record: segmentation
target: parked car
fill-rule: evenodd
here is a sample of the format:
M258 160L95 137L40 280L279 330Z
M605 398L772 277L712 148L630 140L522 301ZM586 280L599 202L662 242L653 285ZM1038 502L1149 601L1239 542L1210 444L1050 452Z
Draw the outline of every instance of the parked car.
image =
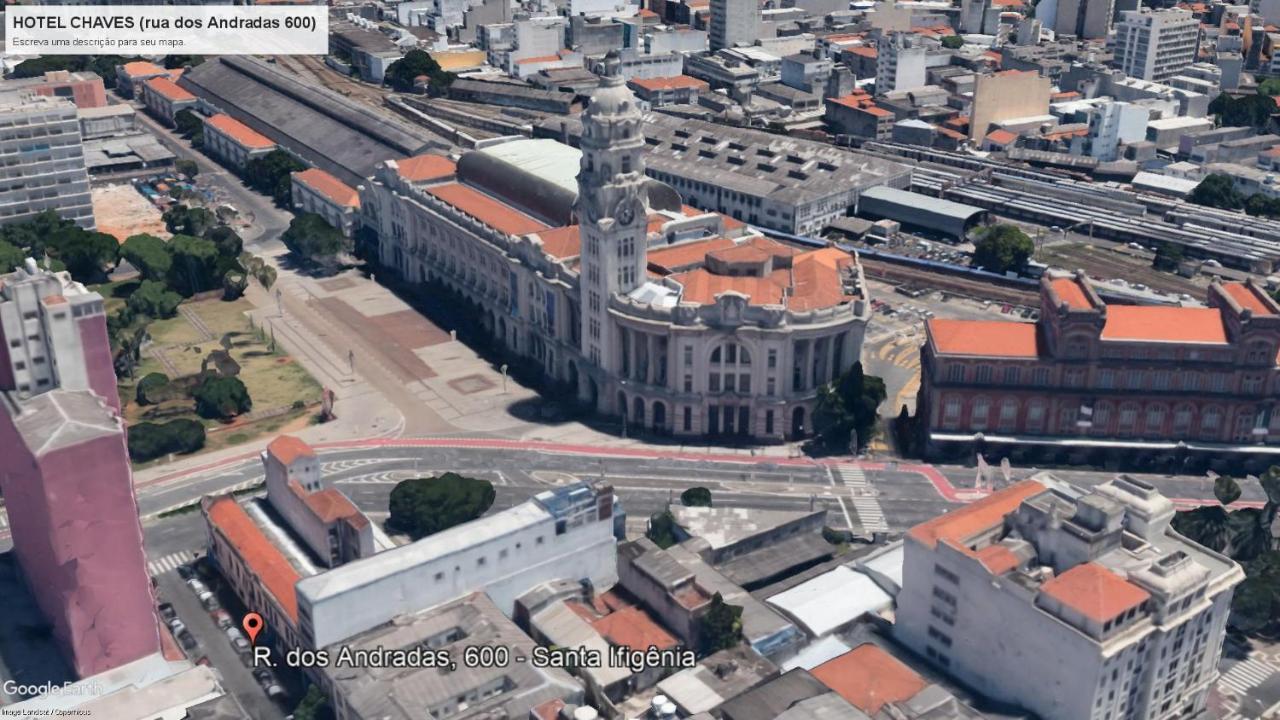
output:
M251 652L252 646L240 631L236 627L231 627L224 630L233 647L237 652L246 653Z
M220 609L221 607L216 597L211 591L207 590L198 594L199 600L207 611L212 612Z
M193 579L195 577L195 573L189 565L179 565L176 569L179 576L185 581Z
M162 618L167 622L176 618L176 612L169 602L159 603L158 610Z
M231 616L226 610L220 609L216 609L213 613L213 619L219 628L225 630L234 627L234 622Z
M209 588L201 581L197 578L192 578L187 580L187 585L199 596L201 593L208 592Z
M184 628L183 631L177 634L177 639L184 649L191 650L197 646L197 642L191 633Z
M258 683L270 698L274 700L278 700L284 698L286 694L283 688L275 680L268 670L261 668L254 668L253 674Z
M185 624L182 620L175 617L175 618L169 621L168 626L172 633L176 636L187 630Z

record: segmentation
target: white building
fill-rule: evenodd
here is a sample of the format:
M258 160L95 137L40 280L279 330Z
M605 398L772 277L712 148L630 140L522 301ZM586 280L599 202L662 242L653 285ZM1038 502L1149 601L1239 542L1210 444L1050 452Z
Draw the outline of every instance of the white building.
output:
M808 434L818 389L857 361L869 308L857 258L835 247L804 251L762 237L744 224L770 219L806 231L849 207L866 185L909 181L909 168L819 144L656 116L647 119L619 75L609 74L581 118L554 119L555 135L580 142L581 151L549 139L509 141L464 154L457 164L435 156L436 173L406 178L401 163L387 162L361 191L363 223L377 234L380 261L412 283L452 289L475 303L478 326L506 349L539 368L569 396L632 427L680 436L739 435L774 440ZM693 131L703 152L696 163L646 168L654 143L692 144ZM699 192L695 205L717 209L702 212L683 204L680 191ZM745 169L732 160L748 154L757 161Z
M711 50L730 48L740 45L751 45L760 37L761 11L758 0L711 0L710 10L711 16L708 36Z
M293 207L298 210L322 216L330 225L339 230L348 238L352 236L359 214L359 195L357 190L347 185L331 174L318 168L312 168L292 173L291 191Z
M0 154L6 159L0 171L0 225L25 221L46 210L54 210L62 217L90 230L95 224L76 106L71 99L23 94L16 97L9 95L0 100Z
M276 143L243 123L225 114L217 114L204 119L203 142L204 150L234 168L242 168L251 160L268 154L277 148Z
M926 85L926 49L918 36L900 32L888 32L880 35L877 46L875 91L877 95L884 95L890 92L914 89Z
M1144 141L1150 114L1146 108L1125 102L1108 102L1098 106L1090 118L1090 133L1091 155L1103 161L1114 161L1117 157L1118 146L1122 143L1127 144Z
M475 591L483 591L504 614L512 615L516 598L539 584L561 579L590 581L594 587L607 588L617 581L614 499L612 488L581 483L544 492L520 505L304 579L296 584L298 623L302 643L311 649L329 646L388 622L397 616L416 612Z
M1199 39L1199 23L1188 10L1168 9L1157 11L1124 11L1121 20L1115 27L1115 47L1113 64L1129 76L1146 80L1162 81L1195 62Z
M1241 568L1229 559L1184 539L1170 528L1174 504L1145 482L1123 476L1088 491L1048 478L1028 480L911 529L905 539L905 563L894 633L902 642L978 692L995 700L1014 703L1042 717L1069 720L1124 718L1147 720L1199 716L1215 679L1234 587L1244 578Z
M317 455L310 446L295 437L279 436L260 455L264 469L269 503L323 567L335 567L344 563L372 556L376 551L372 523L345 495L328 485L322 476Z

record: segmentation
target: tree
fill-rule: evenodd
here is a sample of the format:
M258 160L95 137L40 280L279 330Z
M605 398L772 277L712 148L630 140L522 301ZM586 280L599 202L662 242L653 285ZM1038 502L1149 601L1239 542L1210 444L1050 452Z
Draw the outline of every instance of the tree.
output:
M678 540L675 533L676 524L673 514L668 510L651 515L645 536L663 550L676 544Z
M282 235L282 240L290 250L310 260L327 260L343 250L345 239L341 233L330 225L319 215L312 213L303 213L292 220L289 227Z
M1242 491L1238 483L1232 478L1228 476L1219 476L1215 479L1214 486L1214 493L1215 497L1223 507L1227 506L1238 500L1241 495Z
M233 270L229 270L224 274L222 282L223 288L223 300L230 301L235 300L241 297L247 289L248 285L248 277L242 272Z
M250 160L245 166L242 174L246 183L253 189L261 194L271 196L278 205L287 206L291 203L291 173L303 170L307 167L287 152L277 149L264 156Z
M1209 174L1192 191L1187 198L1192 203L1223 209L1238 209L1242 207L1244 202L1243 196L1235 189L1234 182L1229 176L1221 174Z
M199 173L199 166L194 160L182 159L175 162L175 171L190 178L195 178Z
M390 516L386 526L394 531L406 533L416 540L478 518L491 507L496 495L492 485L489 481L465 477L451 471L437 477L415 478L400 482L392 491L389 502Z
M1246 213L1252 216L1256 216L1272 218L1276 218L1280 217L1280 198L1272 198L1260 193L1254 193L1245 200L1244 209Z
M1269 78L1261 82L1257 87L1257 92L1262 95L1269 96L1273 96L1280 95L1280 78Z
M126 307L135 315L144 315L153 319L165 319L173 317L176 313L176 309L182 300L182 296L168 288L165 283L151 280L144 280L130 295L126 302Z
M178 419L159 424L146 422L130 425L128 435L128 448L131 459L136 462L143 462L172 453L190 453L201 449L205 442L205 429L201 423L190 419Z
M118 260L119 244L115 237L104 233L87 231L73 224L69 224L55 231L45 239L46 249L63 263L74 279L86 284L101 282L105 277L105 268Z
M1277 112L1277 107L1272 97L1256 94L1235 98L1223 92L1210 103L1208 110L1215 115L1219 126L1244 127L1251 127L1263 131L1270 124L1271 116Z
M217 218L213 213L203 208L193 208L182 205L177 205L165 212L162 217L169 232L176 234L183 234L198 237L203 236L217 225Z
M238 259L243 251L243 242L241 237L230 227L226 225L218 225L205 232L204 238L214 243L220 256Z
M707 610L700 620L699 634L703 653L710 654L736 646L742 638L742 607L726 603L720 592L715 592Z
M691 487L682 492L680 499L682 504L687 507L712 507L712 495L709 489L702 487Z
M53 210L45 210L24 222L0 226L0 240L25 251L29 257L39 257L45 254L46 240L59 232L76 226L72 221L64 220Z
M197 414L208 419L228 420L251 409L252 401L244 384L238 377L222 377L211 374L203 380L193 393Z
M174 117L175 127L178 132L185 137L189 138L198 133L202 133L203 129L203 121L197 113L187 109L184 109L177 112Z
M204 56L194 55L187 55L175 54L175 55L166 55L163 61L165 69L175 69L187 67L194 67L200 65L204 60Z
M859 450L870 441L878 419L877 409L887 396L885 385L881 378L864 374L861 362L855 364L835 381L820 388L818 392L818 402L814 412L814 430L819 440L829 447L849 447L854 432Z
M413 92L416 79L426 75L430 89L438 91L446 89L456 77L451 73L442 70L438 63L425 51L415 49L410 51L402 58L391 64L387 69L384 76L385 83L400 92Z
M7 273L22 265L25 259L25 253L19 248L6 242L0 241L0 274Z
M962 37L955 35L951 35L949 36L944 36L941 40L942 47L949 49L959 49L966 43Z
M1230 515L1219 505L1208 505L1175 514L1172 524L1172 528L1189 539L1217 552L1227 552L1231 540L1230 525Z
M137 234L129 237L120 247L120 257L126 260L137 269L145 280L165 280L173 263L167 244L159 238L148 234Z
M997 273L1022 270L1034 252L1035 247L1031 238L1015 225L1007 224L997 224L983 231L975 242L975 249L972 261L972 265Z
M172 258L172 264L169 274L169 283L172 288L185 297L216 287L222 278L216 273L218 260L217 246L211 241L182 234L173 236L168 245Z
M1183 252L1181 246L1174 243L1164 242L1157 247L1157 251L1153 259L1152 266L1155 269L1167 272L1172 272L1176 271L1183 258Z
M135 394L135 400L140 405L156 404L168 388L170 383L169 379L164 373L155 372L145 375L137 384Z
M327 696L315 685L309 685L305 695L296 707L292 715L295 720L326 720L330 715L327 702Z

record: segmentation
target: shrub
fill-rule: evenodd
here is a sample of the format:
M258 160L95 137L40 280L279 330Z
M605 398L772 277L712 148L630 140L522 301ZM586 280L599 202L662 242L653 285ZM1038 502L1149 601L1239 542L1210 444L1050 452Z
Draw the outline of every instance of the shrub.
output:
M165 374L158 372L153 372L142 378L138 383L136 389L136 400L141 405L155 404L163 399L169 386L169 379Z
M128 448L131 459L136 462L145 462L172 453L190 453L201 449L205 442L205 430L202 424L194 420L186 419L179 419L164 423L140 423L130 427L128 433Z

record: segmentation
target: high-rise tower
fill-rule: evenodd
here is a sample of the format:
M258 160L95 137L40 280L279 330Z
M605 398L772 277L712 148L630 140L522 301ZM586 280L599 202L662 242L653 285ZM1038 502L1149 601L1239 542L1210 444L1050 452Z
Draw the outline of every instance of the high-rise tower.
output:
M612 52L605 62L605 73L583 116L583 130L580 144L582 155L576 211L581 230L581 315L584 353L598 367L609 371L619 364L608 316L608 299L612 294L629 292L644 282L646 263L646 218L644 160L645 144L641 128L643 120L637 101L621 77L619 58Z

